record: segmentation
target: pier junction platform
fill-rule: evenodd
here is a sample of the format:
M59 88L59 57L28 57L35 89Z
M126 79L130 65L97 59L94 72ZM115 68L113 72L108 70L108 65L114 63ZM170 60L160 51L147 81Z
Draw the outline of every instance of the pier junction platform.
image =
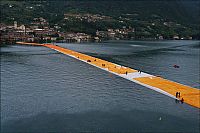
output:
M124 78L141 85L166 95L173 98L177 100L181 100L182 102L187 103L187 104L197 108L200 108L200 90L196 88L194 88L178 83L156 76L146 73L127 67L123 66L110 62L94 57L84 54L55 45L51 44L41 44L35 43L17 42L17 44L27 45L40 46L46 47L57 51L64 54L72 57L89 64L109 72ZM180 92L180 96L177 97L177 92Z

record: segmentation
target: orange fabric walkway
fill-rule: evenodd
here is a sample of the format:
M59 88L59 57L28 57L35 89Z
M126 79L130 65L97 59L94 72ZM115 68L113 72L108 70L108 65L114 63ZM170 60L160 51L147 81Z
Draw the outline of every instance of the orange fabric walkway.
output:
M181 100L183 98L185 103L186 103L192 106L200 108L200 90L187 86L171 81L158 77L142 77L140 78L134 78L134 80L136 80L142 83L158 88L163 90L175 96L176 96L176 92L180 92L180 97L177 98Z
M122 74L136 72L138 71L127 67L119 66L118 66L115 64L101 59L90 56L80 53L64 48L50 44L44 44L43 46L58 50L68 55L71 55L76 57L80 59L81 60L87 61L87 62L96 66L104 68L108 68L108 70L113 72L115 73Z
M200 90L198 89L187 86L171 81L164 79L160 77L155 77L157 76L149 75L151 76L138 77L130 79L128 79L134 82L137 81L136 83L138 83L142 85L145 85L143 84L150 86L149 88L155 87L156 88L161 90L174 97L175 99L176 93L176 92L180 92L180 97L176 98L179 99L180 101L183 97L184 102L190 105L195 107L200 108ZM126 78L125 76L128 74L134 74L138 72L138 71L133 69L115 64L101 59L90 56L77 52L64 48L55 45L49 44L48 44L28 43L24 42L17 42L17 44L33 45L38 46L42 46L50 48L56 50L65 54L68 55L72 56L78 59L86 62L95 66L102 68L106 68L107 70L108 71L118 75L119 76Z

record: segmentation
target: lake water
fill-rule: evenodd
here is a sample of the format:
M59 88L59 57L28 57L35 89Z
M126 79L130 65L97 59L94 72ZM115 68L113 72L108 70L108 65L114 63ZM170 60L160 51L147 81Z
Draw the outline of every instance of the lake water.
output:
M39 47L15 45L1 48L1 132L70 132L88 132L163 132L200 132L199 126L200 122L200 110L185 104L177 104L174 99L109 73L60 53L44 47ZM160 75L168 79L200 89L199 75L200 69L199 63L200 53L200 45L198 41L109 41L104 43L56 44L64 47L129 67L141 70L154 75ZM173 67L174 64L180 65L178 69Z

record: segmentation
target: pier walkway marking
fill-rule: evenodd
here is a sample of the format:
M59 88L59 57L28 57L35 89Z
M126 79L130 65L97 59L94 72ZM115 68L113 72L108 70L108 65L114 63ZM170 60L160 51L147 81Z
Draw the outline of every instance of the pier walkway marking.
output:
M200 90L196 88L194 88L178 83L169 80L156 76L133 69L123 66L113 63L94 57L84 54L55 45L51 44L41 44L35 43L17 42L17 44L29 45L40 46L48 47L49 48L57 51L64 54L72 57L89 64L109 72L124 78L141 85L161 93L173 98L179 100L183 99L185 104L186 103L196 108L200 108ZM180 92L180 97L176 97L176 92Z

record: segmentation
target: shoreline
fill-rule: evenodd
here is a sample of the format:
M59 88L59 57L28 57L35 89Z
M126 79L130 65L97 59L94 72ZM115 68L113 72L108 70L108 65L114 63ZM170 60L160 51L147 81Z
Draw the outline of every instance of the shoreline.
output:
M42 43L73 43L77 44L86 43L100 43L115 42L129 42L142 41L140 42L147 41L152 41L152 42L156 41L154 42L158 41L162 42L169 41L200 41L200 40L194 39L190 40L190 39L177 40L175 39L165 39L161 40L155 39L140 39L134 40L128 39L130 40L109 40L95 41L96 40L88 41L72 42L63 41L47 42L39 42ZM17 41L15 42L3 42L0 43L0 47L6 46L9 45L13 45L17 44L16 42L19 42ZM31 43L40 43L38 42L28 42Z

